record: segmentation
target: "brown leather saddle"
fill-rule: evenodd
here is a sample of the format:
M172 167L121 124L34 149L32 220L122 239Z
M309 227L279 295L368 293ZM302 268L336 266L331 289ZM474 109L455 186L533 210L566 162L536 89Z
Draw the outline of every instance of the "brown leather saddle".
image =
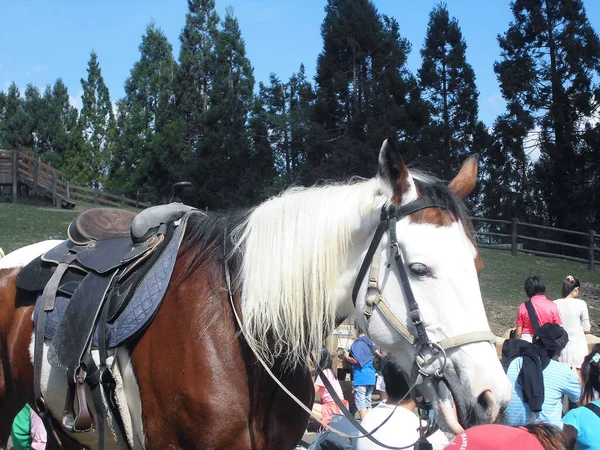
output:
M130 211L107 208L91 209L80 214L68 227L68 240L41 256L41 260L47 269L48 281L44 283L43 291L36 309L36 331L34 353L34 388L37 408L44 415L46 411L40 384L44 336L47 315L54 310L58 293L71 295L48 351L48 362L53 366L66 370L69 386L61 423L64 430L70 432L84 432L97 429L100 440L104 436L102 388L115 383L106 368L107 348L106 330L108 321L116 319L123 310L142 279L142 275L149 271L166 246L178 220L195 208L176 203L148 208L138 214ZM92 340L96 333L101 362L98 367L91 355ZM91 392L97 413L93 418L87 399L87 388ZM118 295L124 286L130 295ZM27 280L18 280L18 284L25 285ZM38 279L34 284L40 284Z

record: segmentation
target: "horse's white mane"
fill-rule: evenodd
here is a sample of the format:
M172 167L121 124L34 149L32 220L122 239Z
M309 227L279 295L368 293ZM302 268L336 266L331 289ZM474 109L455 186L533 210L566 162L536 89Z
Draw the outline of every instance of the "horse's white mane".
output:
M333 331L335 324L336 303L340 294L337 289L340 276L347 267L349 250L352 244L352 232L360 227L362 217L381 207L384 201L377 179L308 188L292 188L258 206L233 235L243 253L241 266L237 282L241 290L244 331L254 348L263 358L272 363L275 358L282 357L286 363L294 365L305 360L309 352L320 349L325 337Z

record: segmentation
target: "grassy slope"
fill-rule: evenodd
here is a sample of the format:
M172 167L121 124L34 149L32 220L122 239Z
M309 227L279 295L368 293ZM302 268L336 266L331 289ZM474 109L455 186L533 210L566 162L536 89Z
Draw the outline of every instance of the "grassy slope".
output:
M480 284L489 321L493 331L501 335L510 327L513 326L519 304L526 300L523 286L526 278L532 275L540 276L547 282L547 296L552 299L561 298L561 286L566 275L570 274L578 278L582 284L581 295L588 303L594 333L598 335L600 322L600 302L599 298L600 272L587 270L587 265L558 259L545 258L522 254L512 257L510 252L486 249L480 249L485 265L480 277Z
M520 254L516 257L511 257L509 252L485 249L481 249L481 254L485 263L485 267L480 277L481 288L488 317L493 331L501 335L505 330L513 325L518 305L525 300L523 285L526 278L531 275L537 275L546 280L548 287L548 296L553 299L560 297L561 282L568 273L579 278L582 283L582 295L588 302L595 332L598 335L600 322L600 271L590 272L584 264ZM79 212L46 209L23 205L0 203L0 247L9 252L25 245L52 237L58 239L65 239L68 224Z

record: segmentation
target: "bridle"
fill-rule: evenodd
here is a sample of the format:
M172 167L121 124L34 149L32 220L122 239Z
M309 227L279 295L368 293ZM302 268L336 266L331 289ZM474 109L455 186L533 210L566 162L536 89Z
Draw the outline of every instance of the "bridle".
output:
M415 348L415 356L414 367L411 385L420 384L417 379L431 377L444 378L444 372L447 362L447 350L471 343L482 342L496 343L496 336L489 330L466 333L434 342L429 339L421 314L420 310L412 289L396 234L396 225L398 221L416 212L430 208L448 209L448 207L431 198L424 198L412 201L404 205L387 204L382 207L380 221L358 273L352 292L352 300L355 308L358 293L368 270L370 269L369 279L363 311L367 334L374 307L376 307L386 320L409 344ZM410 320L415 332L411 332L397 316L384 298L379 286L379 277L380 261L383 251L382 236L388 231L390 249L397 267L406 303L408 307ZM440 366L432 370L432 363L441 358Z

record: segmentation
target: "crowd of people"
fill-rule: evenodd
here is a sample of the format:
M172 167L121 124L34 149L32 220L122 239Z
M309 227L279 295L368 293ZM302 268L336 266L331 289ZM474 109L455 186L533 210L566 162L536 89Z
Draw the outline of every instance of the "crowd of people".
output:
M546 297L546 285L540 277L532 276L525 281L525 290L528 300L519 306L514 331L504 343L501 362L512 385L512 398L498 423L473 427L448 441L448 437L438 430L426 438L433 449L503 449L508 448L531 449L600 449L600 344L595 345L589 353L585 335L591 331L587 304L579 298L580 281L569 274L562 284L562 298L552 301ZM369 338L357 329L357 338L345 358L353 367L354 402L364 429L373 433L373 437L387 446L402 447L418 441L425 429L424 422L416 413L416 403L409 394L410 389L405 377L394 358L377 349ZM326 425L322 428L323 433L310 448L315 450L336 448L343 449L374 450L383 448L368 438L336 440L337 444L331 446ZM376 407L372 409L372 395L376 386L382 386L388 397L382 397ZM336 386L340 386L329 361L328 367ZM380 358L379 371L382 376L378 378L373 361ZM317 380L321 399L325 389ZM334 412L325 423L329 423L338 412ZM332 398L325 395L326 402L333 402Z

